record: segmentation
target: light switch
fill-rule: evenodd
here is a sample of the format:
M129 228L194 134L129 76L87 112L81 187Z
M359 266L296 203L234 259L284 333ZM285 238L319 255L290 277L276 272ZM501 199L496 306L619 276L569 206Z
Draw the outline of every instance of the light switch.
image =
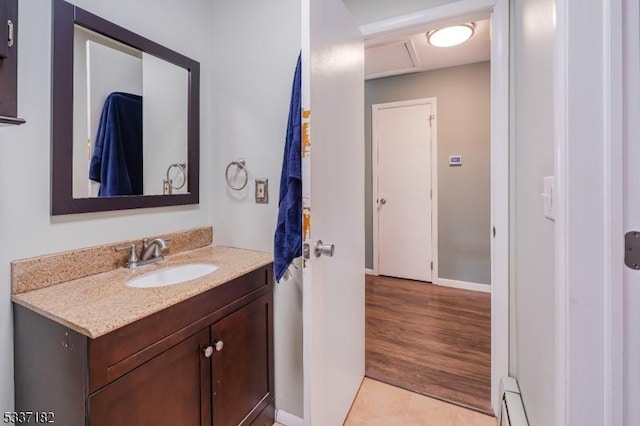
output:
M555 192L555 176L549 176L543 178L543 192L541 195L543 199L543 213L546 218L551 220L555 220L554 202Z

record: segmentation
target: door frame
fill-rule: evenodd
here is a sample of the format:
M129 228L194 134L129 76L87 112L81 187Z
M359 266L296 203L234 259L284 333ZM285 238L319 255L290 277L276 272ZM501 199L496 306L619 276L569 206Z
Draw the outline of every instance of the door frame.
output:
M436 119L431 121L430 132L430 151L431 185L430 190L432 191L431 206L431 242L433 267L432 274L432 282L437 276L437 257L438 237L437 233L438 227L437 182L437 99L434 97L409 100L372 104L372 188L373 236L372 240L373 256L373 275L379 275L379 270L378 261L379 215L377 201L379 197L378 167L379 159L379 142L377 126L378 124L378 111L386 109L422 105L431 105L431 113Z
M554 208L556 213L555 224L555 334L555 362L556 424L582 424L595 422L607 426L623 424L624 376L624 247L623 243L624 225L624 89L623 47L625 42L622 30L627 18L621 3L601 0L556 0L556 32L554 42L554 97L556 176ZM588 48L590 55L581 55Z
M501 378L509 375L509 241L510 237L509 212L509 102L510 78L509 59L510 21L509 0L462 0L453 3L424 10L415 13L359 26L365 38L365 47L368 39L374 38L378 41L409 35L422 31L427 26L436 24L443 25L451 24L466 20L491 19L491 222L497 233L491 239L491 231L487 230L491 240L491 400L494 413L499 413L499 392Z

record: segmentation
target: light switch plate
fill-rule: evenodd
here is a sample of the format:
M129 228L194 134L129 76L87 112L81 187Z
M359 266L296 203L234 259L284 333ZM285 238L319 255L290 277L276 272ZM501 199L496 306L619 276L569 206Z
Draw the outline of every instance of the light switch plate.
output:
M256 203L261 204L268 204L268 179L255 179L255 199Z
M543 199L543 213L546 218L551 220L555 220L554 198L555 196L555 176L548 176L543 178L543 192L541 195Z

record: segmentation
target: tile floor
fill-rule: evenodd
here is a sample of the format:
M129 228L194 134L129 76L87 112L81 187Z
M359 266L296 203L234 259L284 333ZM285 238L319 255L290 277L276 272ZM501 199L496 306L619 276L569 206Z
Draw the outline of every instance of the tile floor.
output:
M495 418L451 404L415 393L377 381L365 378L344 426L359 426L363 425L372 426L379 425L412 426L496 426L497 422Z
M497 422L495 418L451 404L415 393L377 381L365 378L356 398L344 426L484 426L496 426ZM273 426L283 426L277 423Z

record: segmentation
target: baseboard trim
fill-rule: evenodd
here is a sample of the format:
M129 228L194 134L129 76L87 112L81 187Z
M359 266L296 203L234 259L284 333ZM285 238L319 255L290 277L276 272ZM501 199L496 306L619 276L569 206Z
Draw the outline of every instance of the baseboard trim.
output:
M371 269L365 268L365 274L368 275L377 275L373 269Z
M277 409L276 412L276 422L281 424L285 426L303 426L304 422L302 418L296 416L283 410Z
M474 291L487 293L491 293L491 285L453 280L440 278L434 278L433 283L437 285L448 287Z

